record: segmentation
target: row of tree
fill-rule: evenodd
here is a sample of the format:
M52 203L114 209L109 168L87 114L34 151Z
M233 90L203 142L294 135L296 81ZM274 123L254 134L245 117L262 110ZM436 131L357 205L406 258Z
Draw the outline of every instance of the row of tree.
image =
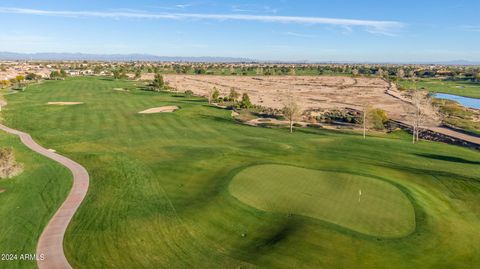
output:
M63 79L67 77L67 74L65 70L61 69L60 70L56 70L51 72L50 75L50 79L55 79L53 80L59 79Z
M231 88L229 93L227 96L223 97L220 96L220 91L215 87L209 92L207 97L210 104L216 102L222 102L220 103L228 102L233 103L233 106L244 109L250 109L254 107L254 106L251 101L249 95L246 93L241 94L236 90L233 88ZM240 101L238 100L241 95L241 99Z

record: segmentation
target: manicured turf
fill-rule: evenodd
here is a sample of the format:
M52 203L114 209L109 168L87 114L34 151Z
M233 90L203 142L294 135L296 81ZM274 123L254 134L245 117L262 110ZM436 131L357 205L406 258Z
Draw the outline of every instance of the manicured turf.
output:
M321 171L283 165L258 165L247 168L236 175L229 186L229 190L236 198L245 203L261 210L287 214L296 214L320 219L366 234L381 237L400 237L408 235L415 230L415 215L413 206L406 196L396 187L381 180L349 174Z
M0 196L0 255L0 268L37 268L35 260L26 260L20 256L24 254L35 254L37 240L48 221L67 195L71 182L71 175L69 171L53 161L34 153L24 146L16 136L6 134L2 131L0 135L0 147L13 147L16 158L24 167L24 173L10 179L0 179L0 188L5 190ZM4 254L12 254L17 256L6 255Z
M443 93L456 95L474 98L480 98L480 83L469 82L465 81L446 81L438 79L420 79L417 83L417 88L419 89L423 88L431 92L436 93ZM415 89L415 84L410 80L404 80L399 83L401 87L408 89Z
M358 135L318 130L304 129L290 135L287 130L249 127L234 123L228 111L211 107L204 100L168 93L143 92L136 89L135 82L97 78L76 78L63 81L48 81L20 93L6 96L9 104L1 113L7 125L28 132L47 148L52 148L84 165L91 175L91 189L69 228L65 240L66 253L74 268L246 268L250 267L283 268L470 268L480 264L480 174L480 152L428 141L413 146L405 133L395 133L382 137L368 137L365 141ZM348 227L309 217L259 210L239 201L228 192L229 183L236 174L247 167L268 163L355 175L392 184L407 196L415 210L415 232L403 237L392 239L363 234ZM139 115L137 111L173 104L182 108L174 113ZM74 106L47 106L48 101L78 101L86 104ZM66 181L58 181L47 190L61 191L69 187L69 178L66 174ZM12 227L16 223L3 219L2 227ZM113 88L127 88L129 92L114 91ZM17 226L27 234L29 227ZM28 218L29 222L37 222L37 218ZM17 215L29 213L17 211Z

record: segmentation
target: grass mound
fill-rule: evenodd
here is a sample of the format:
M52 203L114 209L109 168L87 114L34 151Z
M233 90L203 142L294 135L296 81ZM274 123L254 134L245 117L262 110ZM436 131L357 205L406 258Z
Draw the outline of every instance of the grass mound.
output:
M350 174L321 171L283 165L259 165L244 169L235 176L229 187L231 194L243 202L260 210L281 213L302 215L327 221L364 234L382 237L403 237L415 231L415 215L413 206L407 197L396 187L383 181Z

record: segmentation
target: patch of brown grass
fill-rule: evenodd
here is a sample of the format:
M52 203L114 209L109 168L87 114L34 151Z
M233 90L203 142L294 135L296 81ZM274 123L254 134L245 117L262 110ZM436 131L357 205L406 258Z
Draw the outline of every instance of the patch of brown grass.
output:
M23 172L23 165L16 162L14 154L13 149L9 148L4 148L0 149L0 178L2 179L11 178L16 176Z

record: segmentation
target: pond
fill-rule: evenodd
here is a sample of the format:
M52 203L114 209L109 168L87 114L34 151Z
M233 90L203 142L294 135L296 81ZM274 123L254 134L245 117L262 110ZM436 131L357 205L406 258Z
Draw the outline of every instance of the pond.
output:
M474 108L476 109L480 109L480 99L475 98L471 98L460 96L448 94L440 93L438 93L433 96L436 98L445 99L455 101L466 107Z

